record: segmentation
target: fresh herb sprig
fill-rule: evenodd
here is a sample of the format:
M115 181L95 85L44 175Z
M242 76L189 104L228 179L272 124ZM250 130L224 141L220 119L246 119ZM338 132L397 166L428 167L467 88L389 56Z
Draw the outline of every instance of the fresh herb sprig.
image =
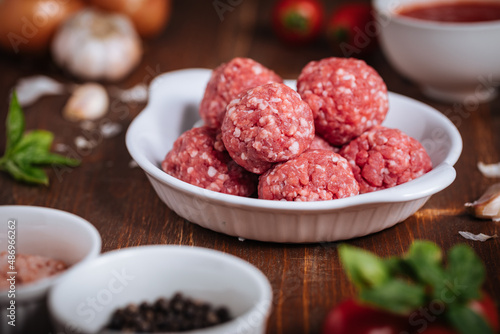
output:
M345 244L339 246L340 259L346 272L359 291L359 299L364 302L396 314L408 315L417 310L428 307L432 302L438 302L445 306L444 311L439 317L460 333L494 333L484 318L467 306L473 300L481 299L481 287L485 281L486 271L485 267L481 260L469 246L463 244L454 246L447 254L446 265L440 248L435 244L429 241L415 241L406 254L400 257L382 258L365 250Z
M18 101L16 93L13 92L6 121L6 146L4 156L0 158L0 170L7 172L16 180L27 183L49 185L49 180L47 174L38 166L45 165L65 165L74 167L80 164L79 160L69 158L50 152L50 150L54 137L51 132L43 130L35 130L25 133L25 120L22 109Z

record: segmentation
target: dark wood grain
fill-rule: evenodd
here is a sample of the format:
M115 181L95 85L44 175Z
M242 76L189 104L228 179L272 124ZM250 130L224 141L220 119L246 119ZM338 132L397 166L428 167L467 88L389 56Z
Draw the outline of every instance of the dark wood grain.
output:
M90 151L77 151L72 140L83 132L78 125L65 121L60 114L67 96L44 98L26 109L27 129L42 128L55 133L57 143L68 143L83 161L81 167L62 171L49 170L51 184L47 187L33 187L17 183L5 174L0 175L0 204L16 204L45 206L72 212L92 222L102 235L104 252L119 248L149 244L177 244L206 247L233 254L255 265L265 273L271 282L274 294L273 309L268 328L269 334L319 333L322 321L330 308L340 301L353 295L355 291L341 269L336 249L338 244L285 245L238 239L204 229L177 216L160 201L141 169L129 167L130 157L125 146L125 131L110 139L103 139ZM483 178L476 166L478 161L489 163L500 161L500 99L476 106L438 103L425 97L416 86L398 75L387 63L379 50L364 59L382 75L390 90L426 102L441 111L454 122L463 137L464 145L462 156L456 165L457 179L450 187L436 195L417 213L393 228L347 242L385 256L403 253L414 239L431 239L446 250L458 243L466 243L474 248L487 265L488 275L485 289L500 301L500 238L481 243L467 241L458 234L460 230L491 235L500 233L499 223L474 219L464 213L463 204L478 198L489 185L500 180ZM302 68L308 61L338 54L321 41L306 47L290 47L282 45L273 35L269 23L271 1L243 1L220 20L210 1L180 1L175 1L171 22L163 34L154 40L146 41L144 58L135 71L118 85L124 89L140 82L149 83L154 76L167 71L195 67L212 68L236 56L252 57L286 78L296 78ZM3 52L0 56L0 119L5 119L9 92L19 78L35 74L45 74L68 83L75 80L57 68L48 57L14 56ZM145 105L125 105L113 100L111 111L106 117L127 127ZM339 2L332 2L326 7L330 9ZM1 138L0 143L3 147L5 140Z

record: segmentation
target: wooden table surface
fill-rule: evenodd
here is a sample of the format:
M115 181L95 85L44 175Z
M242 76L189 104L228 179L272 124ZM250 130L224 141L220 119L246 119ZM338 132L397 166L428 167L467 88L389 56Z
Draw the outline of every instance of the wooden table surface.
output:
M178 216L160 201L141 169L128 166L131 159L125 146L125 130L110 140L97 137L98 145L91 150L77 150L72 140L84 132L78 125L62 119L61 110L68 96L45 97L25 110L27 129L46 129L55 133L55 143L65 143L77 151L82 161L82 166L60 174L48 167L51 185L37 187L16 183L6 174L0 174L0 204L34 205L61 209L81 216L94 224L102 236L104 252L119 248L151 244L178 244L211 248L235 255L255 265L270 279L274 293L273 307L268 326L268 334L319 333L322 321L329 309L343 299L353 296L355 291L340 266L335 243L300 245L266 243L248 240L241 242L236 238L206 230ZM489 185L500 180L484 178L476 166L478 161L489 163L500 161L500 99L480 105L439 103L426 98L415 85L404 79L393 70L378 50L363 59L380 73L390 90L422 101L440 110L453 121L461 133L464 143L462 155L456 166L457 178L451 186L431 198L426 205L410 218L390 229L347 242L385 256L400 254L416 239L429 239L446 249L458 243L466 243L473 247L486 264L488 274L485 289L500 301L500 238L481 243L464 240L457 231L500 235L499 223L474 219L465 213L462 205L479 197ZM293 48L282 45L273 35L269 26L270 1L242 1L231 11L225 12L221 21L211 2L175 1L171 21L160 37L145 42L145 52L142 62L128 78L116 85L125 89L141 82L149 83L154 76L172 70L196 67L212 68L236 56L250 57L273 69L284 78L296 78L305 64L310 61L338 54L321 41L307 47ZM0 53L0 119L5 120L9 92L19 78L43 73L66 83L75 80L57 68L48 57L21 57ZM107 118L121 123L125 129L145 105L141 104L127 105L113 100ZM4 148L5 139L1 138L0 144ZM1 137L6 133L2 127Z

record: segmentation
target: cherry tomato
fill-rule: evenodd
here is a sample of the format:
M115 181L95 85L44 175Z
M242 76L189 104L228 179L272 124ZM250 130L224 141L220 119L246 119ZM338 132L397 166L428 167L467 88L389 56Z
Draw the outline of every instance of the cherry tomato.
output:
M485 318L493 330L495 332L499 332L500 328L498 312L495 303L491 297L485 292L482 292L482 300L474 300L469 303L469 308Z
M368 3L347 3L337 8L332 14L328 20L326 26L326 30L327 38L334 49L339 50L346 56L351 56L361 54L372 50L376 42L377 28L373 19L372 8Z
M55 31L62 22L69 16L84 7L82 0L69 0L65 1L55 0L4 0L0 2L0 45L7 50L13 51L14 53L23 52L41 52L47 50L51 39Z
M171 0L90 0L90 3L98 7L109 11L118 12L127 15L133 22L139 35L143 37L151 37L161 32L170 18L171 4Z
M309 42L315 39L321 31L324 18L324 13L322 4L316 0L279 0L274 6L272 15L273 17L273 27L276 34L287 43L294 44L301 44Z
M323 327L322 334L370 334L374 333L395 334L399 334L402 332L409 332L409 328L408 317L400 316L362 304L354 300L348 300L343 302L333 309L327 316Z
M424 334L459 334L456 331L446 326L442 325L431 325L424 330L419 332L415 332L415 333Z

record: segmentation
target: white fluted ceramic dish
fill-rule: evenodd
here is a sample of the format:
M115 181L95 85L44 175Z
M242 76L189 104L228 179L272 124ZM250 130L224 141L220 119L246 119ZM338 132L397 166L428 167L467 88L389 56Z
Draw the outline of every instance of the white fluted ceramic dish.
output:
M418 101L393 93L389 93L390 110L383 125L397 128L420 141L428 151L434 166L433 170L418 179L389 189L337 200L312 202L296 202L274 201L228 195L200 188L179 180L163 172L159 165L179 135L190 128L199 120L198 107L212 71L205 69L186 69L160 75L151 83L149 103L127 130L126 145L132 157L144 171L161 200L180 216L203 227L233 236L263 241L290 243L307 243L343 240L366 235L388 228L404 220L416 212L434 194L444 189L452 183L456 175L453 166L460 156L462 148L461 136L455 126L438 111ZM287 81L291 87L295 87L295 81Z

